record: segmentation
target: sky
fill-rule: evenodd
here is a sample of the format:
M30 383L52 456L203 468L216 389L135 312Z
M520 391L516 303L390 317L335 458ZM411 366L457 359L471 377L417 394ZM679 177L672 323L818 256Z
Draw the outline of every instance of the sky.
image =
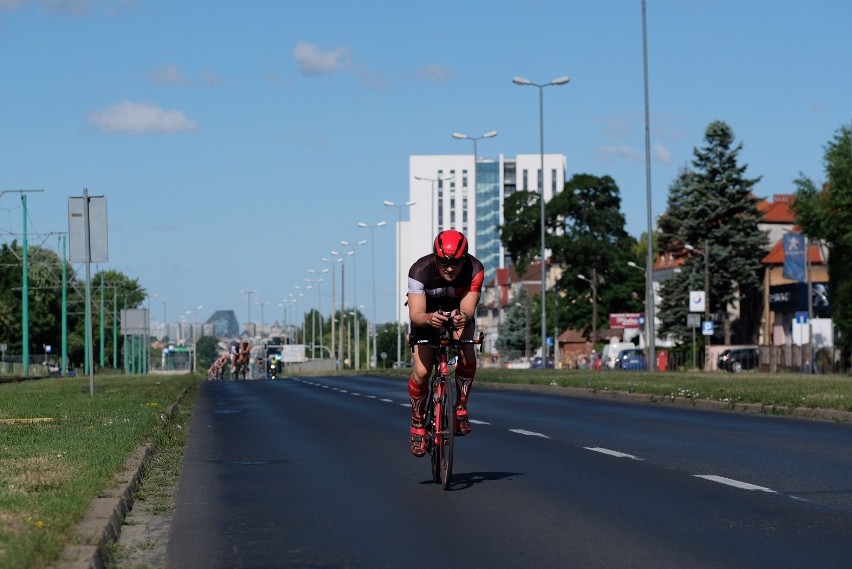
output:
M18 189L42 190L27 194L29 243L59 251L59 234L68 231L67 199L84 193L107 196L109 260L91 270L117 270L134 279L151 295L151 321L204 321L216 310L235 310L239 322L283 322L290 295L306 294L289 314L317 307L327 315L331 299L329 277L307 292L305 278L315 279L342 241L374 240L355 254L356 294L364 312L385 323L396 314L394 209L382 201L407 201L409 155L471 153L471 141L452 139L453 131L473 137L496 129L498 136L478 141L478 154L491 157L540 152L539 89L512 84L516 75L541 84L568 75L569 84L544 88L544 152L566 155L568 177L578 173L612 176L620 188L627 231L638 238L648 227L645 145L642 14L641 0L435 0L428 2L324 0L227 2L211 0L0 0L0 193L0 242L21 241L23 214ZM688 166L709 122L721 119L732 127L749 177L761 178L754 191L763 198L794 191L793 180L803 174L820 184L825 179L824 148L839 128L852 122L852 3L847 0L646 0L653 219L665 210L669 186L680 169ZM356 224L382 222L386 227L367 231Z

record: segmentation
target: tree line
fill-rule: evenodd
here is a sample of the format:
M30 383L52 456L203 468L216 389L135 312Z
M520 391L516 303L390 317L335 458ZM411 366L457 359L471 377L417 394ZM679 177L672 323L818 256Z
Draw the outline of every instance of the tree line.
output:
M23 250L16 240L0 246L0 344L7 344L7 354L23 354L23 325L29 326L29 352L33 360L35 354L44 354L47 346L51 347L50 358L58 363L61 352L63 303L63 263L65 263L66 294L65 309L67 331L67 350L69 365L82 365L84 360L85 340L85 281L80 279L72 265L63 260L61 255L47 248L29 245L28 250L28 322L23 321L22 311L23 267ZM137 281L115 270L103 270L92 275L92 312L94 352L96 365L101 356L101 319L103 319L103 358L111 367L114 356L121 356L121 336L119 335L119 347L115 345L113 331L120 318L120 310L140 307L147 294Z
M661 283L658 337L672 337L681 345L691 336L687 323L689 290L704 290L705 277L710 277L709 311L716 323L717 340L726 343L757 343L764 293L762 258L768 253L768 235L757 227L762 218L754 188L761 178L746 176L747 165L741 162L742 143L736 143L732 128L721 120L707 125L702 146L694 148L690 165L682 169L670 184L666 210L658 219L652 238L655 256L669 255L682 262L680 270ZM647 250L647 233L638 239L626 234L619 187L611 177L579 173L568 179L562 191L545 204L546 247L551 251L550 266L561 268L561 276L546 299L547 330L578 329L588 336L593 328L608 328L608 313L644 312L645 275L627 262L643 268ZM796 224L811 240L820 240L828 250L829 294L842 358L848 368L852 336L852 276L846 268L852 265L852 152L852 129L843 125L826 145L824 159L827 180L821 186L803 176L791 182L795 198L792 205ZM536 260L540 249L540 196L537 191L518 191L506 198L501 239L520 275ZM528 340L521 332L522 322L540 321L540 303L523 298L508 309L507 323L496 346L502 351L524 349L525 342L540 346L540 332L533 326ZM596 274L598 321L592 322L593 306L588 278ZM730 318L729 307L739 305L739 317Z

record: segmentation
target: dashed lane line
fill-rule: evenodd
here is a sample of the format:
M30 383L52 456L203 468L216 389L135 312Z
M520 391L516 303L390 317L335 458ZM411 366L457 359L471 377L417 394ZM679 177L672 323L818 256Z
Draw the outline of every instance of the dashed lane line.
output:
M587 450L600 453L619 458L626 458L640 461L644 459L642 459L634 455L629 454L613 450L600 447L583 447Z
M695 477L700 478L730 486L746 490L755 491L761 491L769 493L778 493L771 489L764 487L716 475L694 475Z
M510 432L527 436L534 436L542 438L549 439L550 437L542 433L535 432L522 429L509 429Z

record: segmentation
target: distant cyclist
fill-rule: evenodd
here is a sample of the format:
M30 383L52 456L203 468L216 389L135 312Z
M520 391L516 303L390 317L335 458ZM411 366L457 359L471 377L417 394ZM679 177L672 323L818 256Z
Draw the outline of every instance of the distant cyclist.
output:
M415 261L409 270L407 299L413 340L437 338L442 327L451 318L456 339L473 339L475 311L479 301L484 277L483 263L468 253L468 241L462 233L455 230L446 230L439 233L434 241L432 253ZM434 365L435 355L432 348L423 344L413 344L413 368L408 385L412 408L412 424L410 432L410 450L416 456L423 456L426 452L424 420L429 377ZM473 344L459 347L455 378L457 389L456 414L458 435L467 435L471 430L467 409L467 402L476 369L476 356ZM449 317L442 313L453 313Z

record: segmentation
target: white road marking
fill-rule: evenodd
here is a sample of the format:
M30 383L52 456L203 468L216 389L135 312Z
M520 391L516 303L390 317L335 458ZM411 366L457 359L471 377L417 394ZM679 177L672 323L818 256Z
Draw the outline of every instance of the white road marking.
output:
M619 458L628 458L634 460L644 460L640 458L633 455L613 450L600 447L583 447L587 450L604 454Z
M526 430L520 429L509 429L509 431L518 434L529 436L535 436L547 439L551 438L541 433L534 432Z
M356 396L361 396L361 394L356 392L352 392L351 395Z
M469 422L474 424L483 425L490 425L490 423L484 421L472 419L469 419Z
M385 402L392 403L393 401L393 400L385 398L381 398L380 401Z
M723 484L741 489L755 491L761 491L771 493L775 493L777 492L768 488L720 476L714 475L694 475L696 477Z

